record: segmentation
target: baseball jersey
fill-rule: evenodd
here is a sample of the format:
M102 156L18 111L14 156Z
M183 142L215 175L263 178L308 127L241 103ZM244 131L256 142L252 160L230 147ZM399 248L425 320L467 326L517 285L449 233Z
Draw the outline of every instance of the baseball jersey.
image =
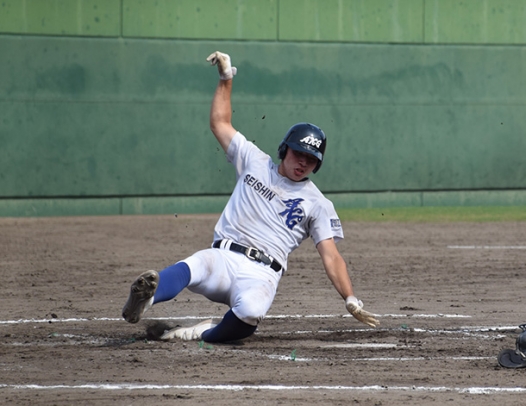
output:
M310 179L295 182L279 174L277 165L272 161L271 157L245 138L241 133L237 132L229 145L226 155L229 162L233 164L236 170L236 186L214 230L214 240L230 239L238 243L256 248L273 257L286 269L289 254L299 246L304 239L311 237L316 246L322 240L333 238L337 242L343 238L341 223L332 203L319 190Z

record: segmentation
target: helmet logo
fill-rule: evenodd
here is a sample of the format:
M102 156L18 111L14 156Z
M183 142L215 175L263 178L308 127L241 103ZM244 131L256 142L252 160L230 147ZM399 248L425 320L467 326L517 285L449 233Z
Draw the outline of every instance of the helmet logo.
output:
M307 136L300 140L300 142L313 146L319 149L321 145L322 141L323 140L318 139L311 135Z

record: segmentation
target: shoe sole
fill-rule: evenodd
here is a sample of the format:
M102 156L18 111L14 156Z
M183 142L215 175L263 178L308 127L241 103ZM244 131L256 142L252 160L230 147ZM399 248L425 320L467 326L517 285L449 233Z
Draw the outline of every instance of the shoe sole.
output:
M150 270L142 274L132 283L128 300L123 308L122 315L125 320L130 323L137 323L146 310L151 306L151 299L153 298L159 282L159 275L156 271Z

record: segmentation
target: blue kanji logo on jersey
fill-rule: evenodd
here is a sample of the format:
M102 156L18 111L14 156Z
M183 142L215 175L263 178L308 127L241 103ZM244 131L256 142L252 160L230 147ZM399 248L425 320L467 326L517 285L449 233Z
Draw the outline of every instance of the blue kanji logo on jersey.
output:
M304 213L303 209L299 205L304 199L299 198L297 199L282 200L285 205L286 205L287 209L279 213L281 216L285 217L285 222L288 228L292 230L294 227L302 221L304 217Z

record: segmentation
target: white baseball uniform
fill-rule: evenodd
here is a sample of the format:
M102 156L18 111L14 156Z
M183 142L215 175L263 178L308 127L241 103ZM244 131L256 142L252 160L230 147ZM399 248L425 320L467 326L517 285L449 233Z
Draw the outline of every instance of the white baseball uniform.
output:
M236 168L237 184L215 228L214 241L227 239L242 245L257 248L281 264L283 270L277 272L268 265L247 258L244 254L223 249L212 248L200 251L185 260L191 270L190 291L202 294L211 300L229 305L236 316L247 324L257 325L267 313L274 299L279 281L287 266L288 255L310 236L316 246L322 240L333 238L336 242L343 238L341 224L333 205L308 178L297 183L279 174L278 167L269 156L237 131L227 150L227 158Z

